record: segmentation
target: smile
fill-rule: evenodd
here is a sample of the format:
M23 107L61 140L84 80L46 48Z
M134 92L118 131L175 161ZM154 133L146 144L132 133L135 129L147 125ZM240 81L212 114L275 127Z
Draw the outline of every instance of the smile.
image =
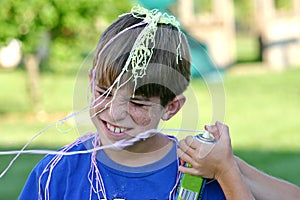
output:
M128 129L125 128L113 126L113 125L108 123L107 121L106 124L107 129L114 133L119 134L124 132Z

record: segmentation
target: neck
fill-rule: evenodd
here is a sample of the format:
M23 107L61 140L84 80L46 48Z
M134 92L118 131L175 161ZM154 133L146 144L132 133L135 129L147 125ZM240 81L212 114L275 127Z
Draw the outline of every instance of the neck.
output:
M156 134L151 137L141 141L137 142L133 145L129 147L124 148L124 149L119 151L113 150L108 149L104 150L108 157L114 161L120 164L133 167L136 166L142 166L144 165L153 163L161 159L170 151L174 144L167 136L160 134Z

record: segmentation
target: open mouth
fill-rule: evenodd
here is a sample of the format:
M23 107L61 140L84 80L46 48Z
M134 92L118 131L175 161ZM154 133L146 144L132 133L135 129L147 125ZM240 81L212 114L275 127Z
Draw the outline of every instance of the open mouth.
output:
M126 128L118 127L112 125L106 122L106 127L112 132L118 134L118 133L122 133L126 131Z
M125 134L125 133L128 129L124 127L121 127L113 125L105 121L102 121L110 134L114 136L121 136Z

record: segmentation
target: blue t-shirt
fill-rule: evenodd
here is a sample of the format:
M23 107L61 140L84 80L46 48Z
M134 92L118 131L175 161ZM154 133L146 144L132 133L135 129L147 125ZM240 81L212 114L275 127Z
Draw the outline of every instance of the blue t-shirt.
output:
M157 162L140 167L130 167L118 164L107 157L103 151L97 151L96 159L92 159L91 153L59 156L48 155L38 163L29 176L27 181L19 198L20 200L47 199L59 200L64 199L80 200L91 199L104 199L105 194L108 200L163 200L172 199L170 194L176 183L178 168L178 162L176 154L176 146L175 144L169 153L163 158ZM205 187L203 195L203 200L221 200L225 199L224 195L217 181L209 181ZM92 148L92 138L83 142L78 142L71 145L65 151L69 152L86 150Z

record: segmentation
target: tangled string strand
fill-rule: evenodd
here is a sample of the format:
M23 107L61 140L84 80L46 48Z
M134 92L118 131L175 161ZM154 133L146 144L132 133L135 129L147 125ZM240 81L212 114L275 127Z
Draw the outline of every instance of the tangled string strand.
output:
M132 78L135 83L134 91L136 86L138 78L142 78L146 74L146 70L153 53L153 49L155 48L155 39L158 23L166 24L170 24L178 29L179 33L181 34L181 31L179 27L180 25L174 16L169 15L166 13L162 13L155 9L150 11L140 6L134 6L130 14L135 17L143 19L143 21L139 23L127 28L119 33L110 40L97 55L96 63L92 71L92 77L88 89L89 92L91 88L93 98L89 106L87 106L77 112L72 113L66 117L58 121L47 126L30 139L19 151L4 151L0 152L0 155L4 155L17 154L10 162L0 175L1 179L20 155L25 153L28 154L46 154L67 155L71 155L83 153L91 153L106 148L122 148L131 145L140 140L149 137L149 133L155 130L150 130L137 136L131 140L127 141L122 140L112 145L99 147L89 150L79 152L59 152L47 150L25 150L29 145L32 142L39 136L51 127L56 126L56 129L60 132L68 132L74 129L76 125L67 130L62 130L60 126L70 119L80 114L88 111L91 109L103 104L104 101L115 86L118 86L115 92L124 85ZM143 30L139 35L134 44L125 65L117 78L111 86L106 92L95 99L94 91L97 67L99 63L102 52L119 37L126 32L139 26L143 26L146 25ZM122 77L128 70L130 62L131 63L132 73L128 80L121 84L120 83ZM90 116L92 118L104 110L114 100L115 94L112 99L101 110ZM179 43L177 49L177 57L181 58L180 50L181 40L181 35L179 34ZM98 103L96 103L101 97L105 97Z

